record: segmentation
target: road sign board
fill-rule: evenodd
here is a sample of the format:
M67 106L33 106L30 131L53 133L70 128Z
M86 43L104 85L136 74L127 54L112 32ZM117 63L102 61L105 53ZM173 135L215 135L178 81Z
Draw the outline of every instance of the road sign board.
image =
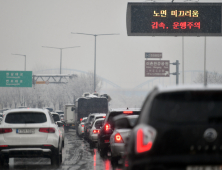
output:
M170 75L170 61L168 60L145 60L145 77L169 77Z
M127 32L128 36L222 36L222 3L170 3L128 3L127 10Z
M162 53L145 53L145 58L162 58Z
M0 71L0 87L32 87L32 71Z

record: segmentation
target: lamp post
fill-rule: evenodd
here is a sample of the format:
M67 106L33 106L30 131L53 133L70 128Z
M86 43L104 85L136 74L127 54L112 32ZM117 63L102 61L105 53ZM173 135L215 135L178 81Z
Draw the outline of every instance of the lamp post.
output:
M81 46L67 47L61 48L53 47L45 46L41 46L44 48L48 48L59 49L60 51L60 75L62 71L62 50L65 49L74 48L79 47Z
M26 55L20 54L11 54L14 55L24 56L25 58L25 62L24 71L26 71L26 59Z
M94 59L94 93L96 90L96 37L98 36L114 35L120 35L118 34L113 33L115 34L95 34L81 33L75 33L71 32L71 34L78 34L87 35L94 36L95 38L95 44Z

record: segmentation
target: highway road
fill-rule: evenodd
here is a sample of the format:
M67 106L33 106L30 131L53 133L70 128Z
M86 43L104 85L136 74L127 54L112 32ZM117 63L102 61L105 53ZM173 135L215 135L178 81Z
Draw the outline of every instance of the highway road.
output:
M110 157L108 156L103 159L100 156L98 152L97 148L90 149L88 142L85 141L77 136L75 130L70 129L66 134L65 139L65 146L63 149L63 161L60 167L58 168L52 168L50 159L46 158L10 158L9 162L9 166L3 168L5 169L16 170L34 170L32 169L41 170L49 169L68 170L113 170L112 166L110 162ZM113 168L116 170L122 170L119 168Z

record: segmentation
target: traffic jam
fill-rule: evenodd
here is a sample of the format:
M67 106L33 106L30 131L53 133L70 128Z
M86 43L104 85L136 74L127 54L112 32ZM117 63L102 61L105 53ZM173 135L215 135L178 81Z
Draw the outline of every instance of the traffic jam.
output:
M215 2L204 0L146 0L142 2L129 2L128 0L110 1L93 0L86 3L82 1L71 1L61 2L57 0L44 2L21 0L17 2L0 2L1 37L0 41L2 45L0 58L5 55L4 51L15 42L17 49L26 49L20 46L27 41L26 45L30 55L26 69L26 54L10 53L14 56L21 57L25 60L24 71L18 71L17 66L20 60L10 60L6 57L0 63L0 170L105 170L222 170L222 98L221 49L222 23L222 0ZM124 19L123 34L124 38L118 40L114 38L106 41L102 37L96 45L97 36L120 35L116 33L108 34L92 34L80 32L73 32L69 30L99 30L101 26L108 30L120 24L119 19ZM71 34L82 43L83 51L74 54L69 52L63 54L71 56L62 62L63 50L81 46L69 46L65 47L64 43L71 43ZM44 52L48 55L36 52L30 42L37 43L39 47L55 49L60 51L60 62L56 63L54 58L49 58L55 54ZM78 39L76 34L94 36L94 48L88 48L88 39ZM50 41L64 44L64 48L39 45ZM7 40L15 30L18 36L11 41ZM94 60L88 53L94 51ZM60 37L62 33L68 36L64 39ZM99 52L96 61L97 47ZM4 63L10 63L11 68ZM121 15L114 10L121 11ZM18 27L14 26L21 22ZM30 57L35 54L35 58ZM96 73L96 63L98 67Z

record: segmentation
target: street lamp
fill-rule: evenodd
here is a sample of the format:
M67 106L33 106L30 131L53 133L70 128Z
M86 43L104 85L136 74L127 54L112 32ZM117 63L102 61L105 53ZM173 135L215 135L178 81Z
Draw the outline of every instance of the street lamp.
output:
M79 46L69 47L59 48L55 47L41 46L44 48L50 48L59 49L60 51L60 73L61 75L62 63L62 50L65 49L72 48L81 47Z
M96 37L98 36L114 35L120 35L118 34L95 34L81 33L75 33L71 32L71 34L78 34L87 35L94 36L95 38L95 45L94 60L94 93L96 90Z
M11 54L14 55L24 56L25 58L25 67L24 69L26 72L26 55L20 54Z

